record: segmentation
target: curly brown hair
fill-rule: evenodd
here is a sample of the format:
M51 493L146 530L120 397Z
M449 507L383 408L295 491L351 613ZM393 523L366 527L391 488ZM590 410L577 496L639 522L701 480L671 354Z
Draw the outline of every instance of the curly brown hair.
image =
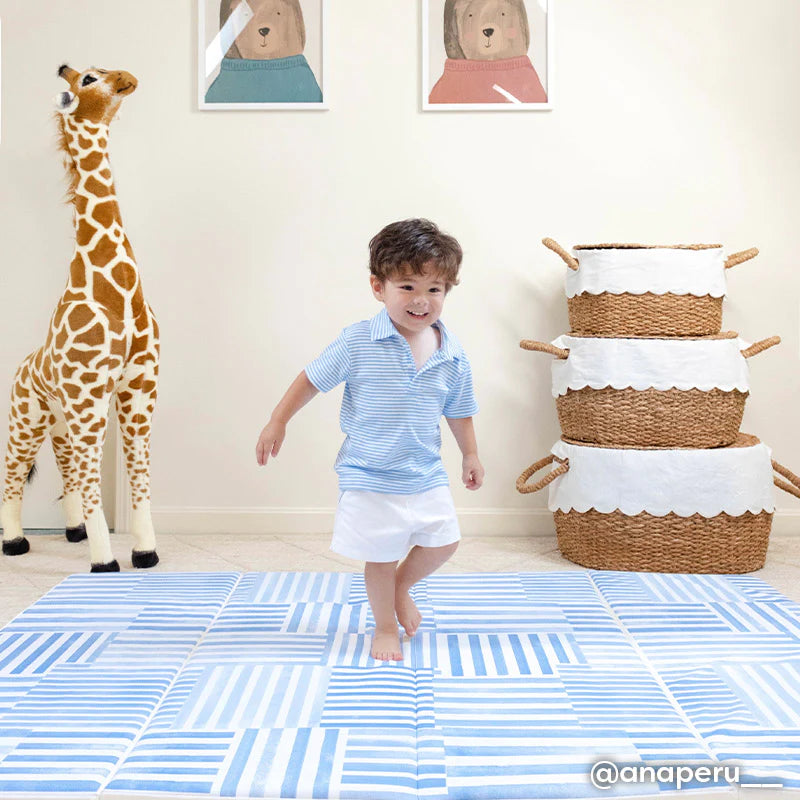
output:
M369 265L370 273L382 282L388 279L410 272L417 275L423 274L433 261L434 269L445 283L448 290L458 283L458 274L463 256L462 248L454 237L442 231L431 220L414 218L395 222L388 225L372 238L369 244L370 261Z

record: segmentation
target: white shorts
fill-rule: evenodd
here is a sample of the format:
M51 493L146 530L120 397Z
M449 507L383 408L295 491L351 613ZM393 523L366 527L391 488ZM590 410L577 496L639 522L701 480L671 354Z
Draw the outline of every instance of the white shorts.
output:
M368 491L348 490L341 493L336 513L331 550L346 557L373 562L389 562L403 559L413 546L438 547L457 542L461 537L451 493L446 485L416 494L390 494Z

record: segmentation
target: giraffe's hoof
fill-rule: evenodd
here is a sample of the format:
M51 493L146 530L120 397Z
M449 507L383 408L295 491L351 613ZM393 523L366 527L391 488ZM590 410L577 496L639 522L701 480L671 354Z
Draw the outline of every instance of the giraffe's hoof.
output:
M132 563L135 568L149 568L154 566L159 562L159 558L155 550L151 551L132 551Z
M91 573L110 572L119 572L120 568L118 563L115 559L114 561L104 564L91 564Z
M27 553L30 549L29 541L24 536L8 541L3 541L2 546L2 551L4 555L13 556L21 555Z
M85 525L86 524L82 523L79 526L65 529L66 538L70 542L79 542L85 540L87 536Z

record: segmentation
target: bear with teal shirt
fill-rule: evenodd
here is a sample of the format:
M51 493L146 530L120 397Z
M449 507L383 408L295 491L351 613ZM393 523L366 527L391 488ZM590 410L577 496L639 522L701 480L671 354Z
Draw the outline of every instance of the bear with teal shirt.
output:
M305 25L299 0L248 0L253 16L231 46L221 64L219 73L206 92L205 99L207 103L241 103L322 102L322 93L303 52L305 45ZM238 4L240 0L220 0L220 29Z

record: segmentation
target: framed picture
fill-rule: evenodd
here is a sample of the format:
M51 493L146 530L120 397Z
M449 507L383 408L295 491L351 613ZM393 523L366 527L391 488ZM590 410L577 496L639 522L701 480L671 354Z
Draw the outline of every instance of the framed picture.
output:
M424 110L550 110L553 106L553 16L552 7L555 0L422 0L422 106Z
M324 86L327 72L324 36L326 28L326 0L198 0L198 106L203 110L257 109L324 110L328 108Z

